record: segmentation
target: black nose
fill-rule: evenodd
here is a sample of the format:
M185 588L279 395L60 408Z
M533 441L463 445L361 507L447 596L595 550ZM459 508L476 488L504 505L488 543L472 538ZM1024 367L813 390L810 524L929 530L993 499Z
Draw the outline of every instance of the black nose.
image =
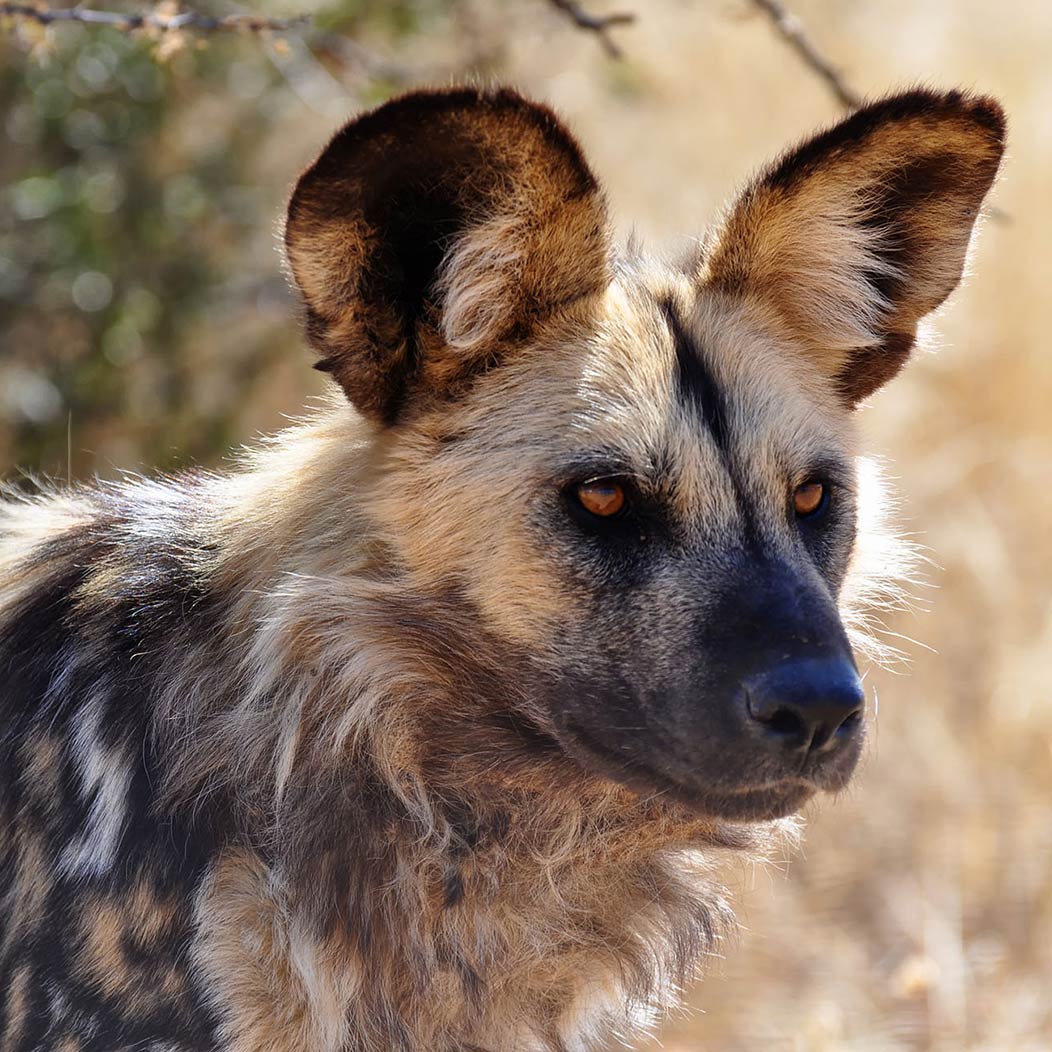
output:
M780 751L802 753L830 750L846 743L858 734L862 723L864 692L853 663L847 657L820 657L789 660L747 680L744 685L748 715L769 743Z

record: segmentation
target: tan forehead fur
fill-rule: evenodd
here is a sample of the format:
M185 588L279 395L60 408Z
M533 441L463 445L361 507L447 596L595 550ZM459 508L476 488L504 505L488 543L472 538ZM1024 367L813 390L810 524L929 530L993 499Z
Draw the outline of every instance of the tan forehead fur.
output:
M561 318L502 368L482 377L460 402L438 408L380 443L383 461L376 475L377 497L367 508L424 587L459 579L490 621L519 642L539 642L578 602L569 583L551 573L530 514L530 504L565 481L558 471L576 457L619 465L625 462L644 488L653 486L683 527L715 537L733 530L738 511L727 469L709 431L678 395L674 341L658 302L670 300L682 314L731 410L732 455L762 501L778 514L792 485L803 480L818 460L854 452L851 417L814 374L790 338L759 323L742 304L694 284L675 268L627 264L602 297Z

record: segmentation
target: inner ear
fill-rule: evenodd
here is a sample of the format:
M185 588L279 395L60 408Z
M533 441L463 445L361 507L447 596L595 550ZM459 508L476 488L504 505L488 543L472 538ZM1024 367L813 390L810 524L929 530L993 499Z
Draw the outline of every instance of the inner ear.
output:
M976 217L997 172L1004 146L1004 116L998 104L989 98L916 90L875 102L786 154L748 187L732 208L699 277L712 288L744 300L787 331L848 405L857 404L893 376L908 358L920 319L943 302L960 280Z
M308 337L322 356L319 366L331 372L359 409L388 424L421 389L449 384L494 357L501 344L527 335L558 307L604 288L608 279L606 214L601 192L576 143L550 110L509 91L464 90L404 95L342 128L297 185L289 205L285 239L291 271L306 303Z

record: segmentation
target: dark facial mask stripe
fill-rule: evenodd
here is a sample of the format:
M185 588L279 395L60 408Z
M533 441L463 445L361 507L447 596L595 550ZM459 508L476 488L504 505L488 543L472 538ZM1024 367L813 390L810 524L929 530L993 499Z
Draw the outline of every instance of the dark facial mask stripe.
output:
M729 438L726 406L722 393L695 343L685 328L673 304L665 299L660 305L673 339L677 365L676 377L677 393L680 400L695 411L711 434L714 441L721 453L726 454L729 448Z
M682 403L692 409L710 433L723 462L735 493L742 522L744 543L752 550L761 550L760 532L746 488L738 474L730 454L731 439L728 421L729 413L726 400L697 345L688 332L672 302L666 299L659 302L673 341L677 366L675 375L676 393Z

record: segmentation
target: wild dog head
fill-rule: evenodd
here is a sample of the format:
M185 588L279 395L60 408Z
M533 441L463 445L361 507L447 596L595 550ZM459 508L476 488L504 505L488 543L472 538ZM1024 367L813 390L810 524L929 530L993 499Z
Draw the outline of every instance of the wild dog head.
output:
M1003 113L990 99L917 90L877 102L783 156L748 185L698 255L673 268L612 250L603 196L577 145L550 110L509 92L467 89L402 96L344 127L300 180L291 199L286 230L287 258L306 305L308 332L322 362L369 424L382 467L369 507L417 596L455 595L478 637L498 640L516 660L490 670L507 715L582 775L664 794L716 818L760 819L790 813L817 790L845 786L859 755L864 731L863 693L837 604L851 566L858 511L853 409L902 368L923 317L941 304L960 279L973 227L1003 150Z

